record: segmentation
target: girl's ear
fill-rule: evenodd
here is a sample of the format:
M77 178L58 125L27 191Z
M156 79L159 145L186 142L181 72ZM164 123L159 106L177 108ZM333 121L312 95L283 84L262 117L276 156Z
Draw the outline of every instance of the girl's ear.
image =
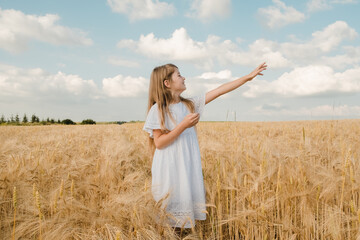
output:
M170 88L170 81L168 80L164 80L164 85L168 88Z

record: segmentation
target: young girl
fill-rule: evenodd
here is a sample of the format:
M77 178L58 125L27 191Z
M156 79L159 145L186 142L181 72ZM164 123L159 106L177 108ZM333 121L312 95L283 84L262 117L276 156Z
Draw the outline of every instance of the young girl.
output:
M206 220L205 193L200 154L196 131L194 127L198 122L203 111L204 106L218 97L237 88L258 75L262 75L262 71L268 66L264 62L248 75L222 85L215 89L195 98L188 99L181 97L181 93L186 90L185 82L185 78L181 76L178 68L172 64L168 64L161 66L155 68L151 75L149 91L148 114L143 129L149 133L152 144L156 147L153 158L152 169L152 193L155 200L158 201L162 200L162 205L173 217L169 219L171 226L179 228L180 227L190 228L195 225L195 220Z

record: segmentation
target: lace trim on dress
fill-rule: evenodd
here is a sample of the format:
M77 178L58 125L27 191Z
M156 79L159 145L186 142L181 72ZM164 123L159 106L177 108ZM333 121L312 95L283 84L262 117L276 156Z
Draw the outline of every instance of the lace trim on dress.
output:
M193 217L195 214L195 217L200 214L206 214L203 212L207 209L206 208L204 204L194 203L181 203L175 202L177 203L171 202L169 206L166 208L168 212L175 216L188 216Z

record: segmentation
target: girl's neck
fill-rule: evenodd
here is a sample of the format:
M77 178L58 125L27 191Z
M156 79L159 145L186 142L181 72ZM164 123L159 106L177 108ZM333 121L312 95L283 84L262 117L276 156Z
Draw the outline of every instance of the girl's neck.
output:
M173 103L175 104L180 102L181 101L180 96L180 94L173 94L172 97L173 97L172 102Z

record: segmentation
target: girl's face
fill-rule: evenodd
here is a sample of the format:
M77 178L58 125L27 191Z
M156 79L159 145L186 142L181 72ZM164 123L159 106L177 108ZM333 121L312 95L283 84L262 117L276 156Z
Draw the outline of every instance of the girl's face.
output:
M178 69L175 69L174 73L172 75L172 80L169 87L172 92L176 92L181 93L186 90L185 81L184 83L185 79L183 76L182 77Z

